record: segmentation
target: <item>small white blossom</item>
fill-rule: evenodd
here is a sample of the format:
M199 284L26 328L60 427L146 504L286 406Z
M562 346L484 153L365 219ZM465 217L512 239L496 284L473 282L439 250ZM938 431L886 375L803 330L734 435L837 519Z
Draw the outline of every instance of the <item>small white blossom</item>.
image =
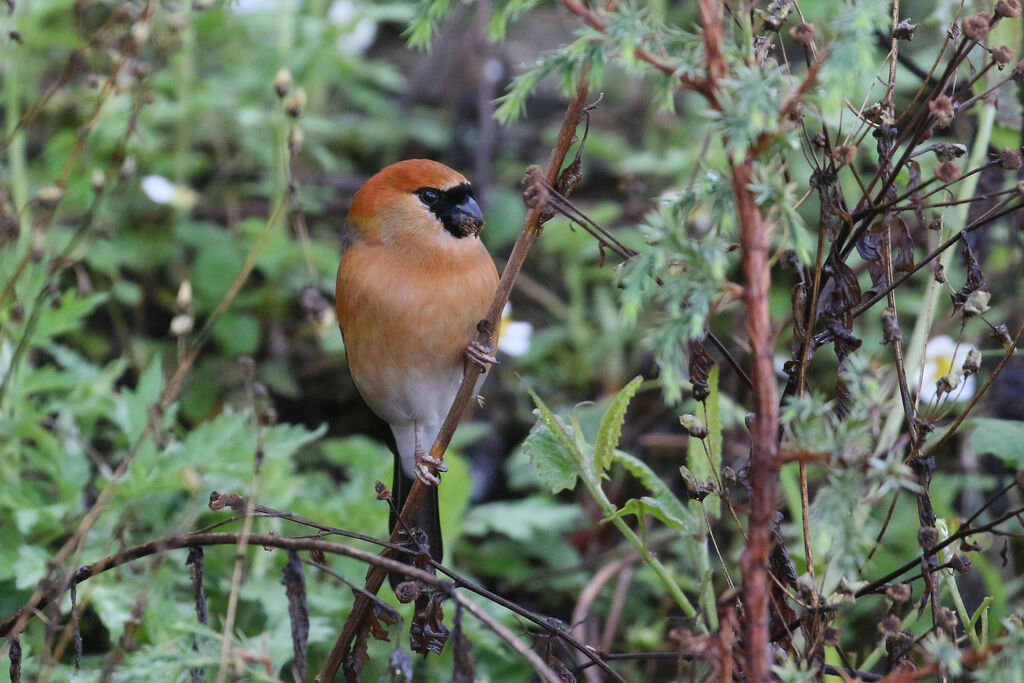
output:
M523 355L530 350L533 326L530 322L512 320L511 315L511 305L507 303L503 310L500 325L500 333L498 345L498 349L507 355L515 357Z
M167 204L182 209L188 209L195 205L198 198L197 193L191 188L175 184L165 177L158 175L147 175L141 179L141 188L148 198L156 204Z
M941 335L928 341L924 353L924 367L920 390L920 400L925 403L932 402L940 393L939 384L954 390L947 398L961 401L968 400L974 395L976 388L976 381L974 376L962 376L962 367L969 354L978 350L970 343L957 343L951 336ZM916 384L920 376L920 372L914 372L909 379ZM959 381L952 381L954 377Z

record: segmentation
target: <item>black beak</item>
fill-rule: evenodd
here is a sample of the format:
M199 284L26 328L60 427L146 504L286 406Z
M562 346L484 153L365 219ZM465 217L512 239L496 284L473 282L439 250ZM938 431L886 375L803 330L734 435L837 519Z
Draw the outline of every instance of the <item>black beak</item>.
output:
M445 227L457 237L478 236L485 224L485 220L479 206L472 197L467 197L461 202L452 208L445 222Z

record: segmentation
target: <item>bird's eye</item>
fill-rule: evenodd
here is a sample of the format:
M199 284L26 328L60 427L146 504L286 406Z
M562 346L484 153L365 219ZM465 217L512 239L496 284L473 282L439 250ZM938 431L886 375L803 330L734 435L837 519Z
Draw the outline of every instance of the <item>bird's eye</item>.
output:
M421 201L428 205L433 205L439 200L440 194L438 190L431 188L421 188L418 192Z

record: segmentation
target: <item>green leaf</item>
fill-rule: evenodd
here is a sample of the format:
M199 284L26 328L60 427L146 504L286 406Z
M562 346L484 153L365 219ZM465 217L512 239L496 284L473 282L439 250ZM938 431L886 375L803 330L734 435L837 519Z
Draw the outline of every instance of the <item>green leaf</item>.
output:
M581 508L575 505L560 504L538 496L515 501L502 501L475 506L466 517L463 526L463 533L475 536L483 536L492 532L502 534L515 541L526 543L539 540L543 536L570 530L580 524Z
M602 418L594 448L594 459L596 471L601 472L606 471L613 461L614 453L619 441L626 411L632 398L639 388L643 380L642 376L637 376L626 385L616 396Z
M1020 467L1024 462L1024 422L991 418L976 418L972 420L974 427L967 437L967 441L973 450L979 454L991 453L1013 467Z
M671 491L662 479L643 462L637 458L621 451L614 451L614 460L620 463L632 474L638 478L653 495L652 502L647 506L658 509L659 514L665 515L663 521L686 533L694 533L699 527L699 520Z
M98 306L106 300L106 295L102 293L93 294L85 297L80 297L73 291L68 291L63 294L58 307L54 308L47 306L41 313L32 338L32 344L40 345L59 335L79 328L81 319L87 316Z
M564 490L574 490L579 472L579 466L575 457L566 442L555 435L545 422L538 420L520 447L537 469L541 481L555 493Z

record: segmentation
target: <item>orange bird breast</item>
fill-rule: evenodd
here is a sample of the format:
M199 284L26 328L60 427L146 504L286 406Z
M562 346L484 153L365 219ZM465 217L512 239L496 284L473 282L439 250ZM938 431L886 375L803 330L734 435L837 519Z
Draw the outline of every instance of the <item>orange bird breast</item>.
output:
M498 277L492 260L479 238L469 237L456 240L450 237L441 243L429 238L415 250L399 244L358 239L346 248L338 271L336 308L353 380L364 399L376 414L393 425L412 422L433 423L444 419L464 373L463 351L472 339L478 322L485 316L496 289Z

